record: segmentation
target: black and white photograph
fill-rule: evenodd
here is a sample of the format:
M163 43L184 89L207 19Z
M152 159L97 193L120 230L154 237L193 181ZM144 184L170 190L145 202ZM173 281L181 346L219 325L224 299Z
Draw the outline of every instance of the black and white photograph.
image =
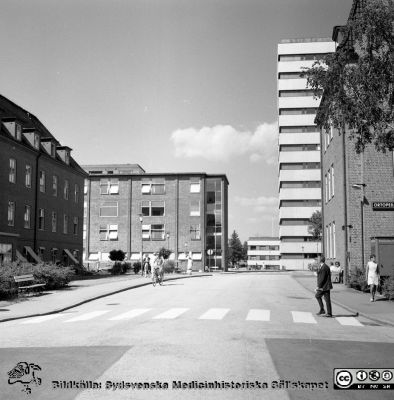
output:
M394 0L0 0L0 400L365 400L394 398Z

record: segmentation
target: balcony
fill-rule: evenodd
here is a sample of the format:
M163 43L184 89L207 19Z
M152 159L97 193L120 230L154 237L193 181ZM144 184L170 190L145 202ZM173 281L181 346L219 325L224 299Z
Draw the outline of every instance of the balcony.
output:
M280 207L279 212L279 219L288 218L310 218L313 213L317 210L321 210L321 207L317 206L313 206L315 207Z
M287 188L283 189L282 187L279 192L279 200L317 200L321 199L321 189L319 188ZM301 178L298 180L302 180Z
M312 96L303 96L301 97L279 97L278 100L278 107L281 108L309 108L313 107L315 108L319 107L320 101L320 99L315 98Z
M279 228L279 235L280 237L289 236L311 236L308 231L308 226L306 225L297 225L293 226L285 225L280 225Z
M307 80L305 79L279 79L278 82L278 90L302 90L307 89Z
M311 39L290 39L290 41L282 42L278 44L278 54L315 54L326 53L335 51L335 43L328 38L323 40L319 38L313 38Z
M286 253L300 253L304 254L309 253L320 253L321 251L321 243L319 242L281 242L280 246L280 250L281 254Z
M320 133L318 132L307 132L303 133L283 133L279 134L279 145L288 144L320 144Z
M280 115L279 118L279 126L311 126L316 124L314 122L315 118L315 114L302 114L300 115ZM317 133L319 130L319 128L316 128Z
M321 170L319 169L304 169L302 170L280 170L279 175L279 180L282 181L320 181L321 179Z
M284 151L279 153L279 163L294 163L315 162L320 162L320 151Z

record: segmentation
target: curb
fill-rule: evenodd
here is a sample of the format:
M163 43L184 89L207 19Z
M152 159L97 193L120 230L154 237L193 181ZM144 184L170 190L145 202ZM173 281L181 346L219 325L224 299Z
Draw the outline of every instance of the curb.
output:
M332 303L343 308L357 316L361 316L370 320L374 322L379 323L384 325L388 325L394 327L394 323L392 321L388 321L384 319L379 319L371 316L367 314L356 310L335 300L331 300ZM314 293L312 290L307 287L301 282L298 279L294 278L303 288L312 293Z
M0 319L0 323L5 322L22 319L29 318L54 314L68 310L98 299L99 299L115 294L141 287L150 285L153 283L150 281L142 283L133 286L115 290L114 291L99 295L79 302L63 308L50 311L42 313L32 314L15 317L11 317L3 319ZM175 277L164 279L163 282L171 281L175 280L191 278L196 278L203 277L212 276L212 274L206 274L202 275L192 275Z

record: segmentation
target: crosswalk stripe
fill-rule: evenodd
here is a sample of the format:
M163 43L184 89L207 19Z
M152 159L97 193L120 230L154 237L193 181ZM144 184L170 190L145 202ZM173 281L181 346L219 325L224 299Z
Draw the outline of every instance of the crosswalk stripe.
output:
M270 321L270 310L258 309L252 309L250 310L249 310L246 320L255 321Z
M229 311L231 309L223 308L212 308L199 317L199 319L204 319L219 320L223 318Z
M21 324L34 324L43 322L54 319L62 315L63 314L49 314L51 315L47 315L30 318L21 322Z
M104 314L109 312L111 310L101 310L99 311L95 311L84 314L81 315L65 321L63 322L69 322L84 321L92 319L96 317Z
M174 319L178 317L180 315L184 313L188 310L190 310L187 308L172 308L152 318L155 319Z
M108 319L110 320L117 320L130 319L136 317L145 313L151 310L152 309L148 308L146 309L134 309L130 311L126 312L111 318Z
M293 311L291 312L292 314L293 320L295 323L299 323L316 324L317 322L310 312L303 312Z
M338 317L334 318L342 325L347 326L364 326L363 324L359 322L356 318L352 317Z

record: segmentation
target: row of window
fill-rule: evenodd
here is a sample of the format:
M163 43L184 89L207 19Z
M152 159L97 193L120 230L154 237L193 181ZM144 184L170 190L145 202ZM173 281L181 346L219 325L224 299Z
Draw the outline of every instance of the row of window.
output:
M279 111L279 115L305 115L316 114L317 112L317 108L311 107L313 108L280 108Z
M280 256L278 255L255 255L253 256L249 256L249 260L253 261L260 260L279 260L280 258Z
M321 188L321 182L319 181L282 181L280 184L280 188Z
M8 226L15 226L16 204L14 201L8 201ZM32 209L30 205L24 205L24 228L31 229ZM45 209L39 207L38 212L38 230L46 230L46 214ZM51 213L51 232L58 232L58 216L57 212L53 211ZM67 214L63 214L63 225L62 230L63 234L69 234L69 217ZM72 233L77 236L78 230L79 221L78 217L73 217Z
M319 128L315 125L308 125L304 126L281 126L279 129L279 133L304 133L319 132Z
M165 216L165 201L141 201L141 212L142 216ZM105 202L100 206L99 211L99 217L118 217L119 211L119 205L117 201L111 202ZM190 200L190 216L200 216L200 200ZM86 206L85 209L86 212Z
M280 166L280 170L294 170L313 169L320 169L320 163L318 162L306 162L304 163L281 163Z
M336 247L335 249L336 239L335 222L333 222L325 226L326 232L326 250L325 248L326 253L326 257L331 259L336 258Z
M287 226L295 226L306 225L310 225L310 219L306 219L301 218L297 219L281 219L280 224L280 225Z
M165 182L141 182L141 194L162 195L166 193L165 186ZM100 179L100 195L112 195L119 194L119 180L115 178L111 179ZM196 182L190 182L190 193L200 193L200 181ZM87 185L85 182L85 187L84 192L87 193Z
M320 151L320 145L318 144L294 144L290 145L280 145L280 151L282 152L301 151Z
M251 245L250 247L249 245L249 250L279 250L279 245Z
M326 203L331 200L332 197L334 197L335 176L334 173L334 166L332 165L329 169L327 173L325 175L325 203Z
M314 90L306 89L304 90L280 90L279 93L279 97L310 97L315 96Z
M13 158L9 158L9 182L15 184L17 183L17 161ZM26 163L25 168L24 182L26 188L32 188L32 166ZM39 174L39 189L41 193L47 193L47 179L46 172L40 169ZM59 179L57 175L52 175L52 179L51 192L54 197L58 196L59 183ZM68 201L70 197L70 185L69 180L65 179L63 187L63 198ZM74 186L74 202L78 204L79 198L79 187L76 183Z
M321 200L281 200L280 203L279 207L320 207L321 205Z
M321 60L328 54L326 53L318 53L314 54L291 54L279 55L278 57L278 61L306 61L317 60Z

